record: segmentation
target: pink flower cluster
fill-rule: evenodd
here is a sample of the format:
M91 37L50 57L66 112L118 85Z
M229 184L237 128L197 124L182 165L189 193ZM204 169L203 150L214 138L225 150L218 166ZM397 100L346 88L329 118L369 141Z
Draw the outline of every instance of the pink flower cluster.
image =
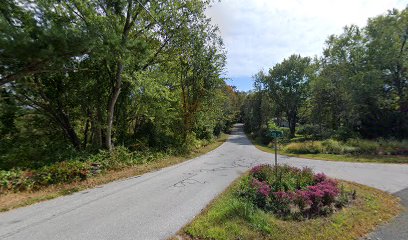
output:
M295 198L295 194L292 192L279 191L277 192L273 192L273 194L276 200L277 200L281 202L289 202L294 200Z
M323 173L317 173L319 174L315 174L314 179L315 182L318 183L325 181L327 178L327 176Z
M306 190L300 190L296 191L296 196L294 200L298 205L302 209L309 207L313 210L318 211L320 206L328 206L335 202L335 198L339 195L340 191L337 186L337 182L331 179L326 178L325 180L320 182L313 186L309 186Z
M269 165L265 164L260 164L262 165L258 165L252 168L250 171L251 174L255 174L260 172L264 169L262 168L266 168L270 167Z
M268 197L271 191L271 187L264 181L260 181L254 178L252 182L252 188L253 186L256 190L257 188L258 193L266 198Z

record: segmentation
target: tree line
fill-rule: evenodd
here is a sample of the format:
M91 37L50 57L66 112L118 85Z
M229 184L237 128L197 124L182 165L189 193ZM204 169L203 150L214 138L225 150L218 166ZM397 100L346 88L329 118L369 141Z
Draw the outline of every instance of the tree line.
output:
M4 161L31 159L39 160L64 158L80 152L93 152L100 149L112 150L117 144L133 149L153 148L162 151L173 149L186 152L196 141L207 140L227 129L235 119L239 110L238 97L235 88L228 86L222 77L226 59L225 50L218 30L204 14L211 1L204 0L184 0L162 1L133 0L50 0L26 1L4 0L0 6L0 153Z
M294 54L273 66L268 72L261 71L254 76L255 85L255 91L248 94L242 107L242 118L248 131L264 137L270 121L289 128L288 134L291 138L295 137L296 132L316 138L325 138L334 137L344 140L348 138L388 138L403 139L408 137L408 8L401 11L395 9L389 11L385 14L369 19L366 26L360 28L354 25L346 26L341 34L328 36L321 57L304 57Z

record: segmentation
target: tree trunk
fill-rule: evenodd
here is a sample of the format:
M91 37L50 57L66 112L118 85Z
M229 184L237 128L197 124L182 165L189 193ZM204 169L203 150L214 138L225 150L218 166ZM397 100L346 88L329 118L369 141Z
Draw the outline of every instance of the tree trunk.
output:
M101 109L98 107L96 110L96 119L94 118L93 117L91 121L92 135L92 146L98 149L102 148L102 142L103 144L102 135L102 129L101 125L102 125L104 120L103 119Z
M110 102L109 100L108 110L106 134L105 144L107 149L110 151L113 149L112 142L112 131L114 115L115 106L118 98L121 91L122 85L122 75L124 68L123 57L120 52L117 64L116 74L114 81L114 87L112 92ZM123 29L121 45L122 49L126 47L128 37L133 21L131 21L132 5L132 1L128 1L128 5L125 24Z
M91 115L89 111L88 112L88 119L87 117L84 129L84 132L83 147L85 149L87 145L88 141L88 136L90 121Z
M106 147L110 152L113 148L112 143L112 131L114 115L114 111L117 100L121 91L122 83L123 62L119 61L117 67L117 71L115 84L109 104L108 109L108 120L106 132L106 139L105 143Z
M295 137L296 125L296 114L294 113L290 113L286 115L288 116L288 121L290 132L290 138L291 138Z
M67 137L73 145L74 146L76 150L81 150L81 142L75 131L70 122L68 116L63 112L61 111L56 114L54 114L54 116L56 120L59 124Z

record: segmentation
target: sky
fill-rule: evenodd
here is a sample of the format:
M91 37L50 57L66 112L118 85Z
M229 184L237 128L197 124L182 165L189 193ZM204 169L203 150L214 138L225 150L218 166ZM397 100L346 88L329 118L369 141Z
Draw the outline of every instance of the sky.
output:
M321 55L325 42L329 35L342 33L344 26L354 24L362 27L366 25L368 18L384 14L390 9L396 8L401 10L407 6L407 0L224 0L220 2L216 0L207 11L207 15L212 19L213 24L218 25L227 51L227 64L224 76L230 79L227 84L236 86L238 90L247 91L253 88L252 76L261 70L267 70L292 54L298 54L311 57Z

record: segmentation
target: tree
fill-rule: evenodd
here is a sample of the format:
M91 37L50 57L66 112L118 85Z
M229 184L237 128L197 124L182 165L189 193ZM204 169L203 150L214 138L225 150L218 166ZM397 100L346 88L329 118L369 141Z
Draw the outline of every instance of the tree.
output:
M380 118L389 123L386 125L395 125L390 129L384 129L384 134L392 130L392 134L401 138L408 136L408 123L406 120L408 117L408 28L408 7L402 11L394 9L389 11L384 15L369 19L366 29L368 54L368 62L375 73L372 74L374 78L381 78L383 92L380 96L378 107L383 112L385 111L390 118L386 119Z
M313 76L313 72L311 66L311 59L307 57L302 57L299 55L291 55L288 59L284 59L281 64L279 63L269 70L269 74L264 76L260 75L264 82L270 96L273 101L285 114L288 121L290 132L290 137L294 137L296 128L296 124L298 120L298 114L300 107L307 97L308 91L308 87L310 80Z
M86 54L93 48L92 39L90 35L78 28L78 24L66 12L62 14L58 14L53 6L56 1L39 1L27 3L13 0L4 0L0 6L0 40L0 86L5 85L7 83L19 81L23 78L35 74L42 73L57 72L61 71L61 63L72 58ZM77 69L71 69L63 67L66 71L76 71Z

